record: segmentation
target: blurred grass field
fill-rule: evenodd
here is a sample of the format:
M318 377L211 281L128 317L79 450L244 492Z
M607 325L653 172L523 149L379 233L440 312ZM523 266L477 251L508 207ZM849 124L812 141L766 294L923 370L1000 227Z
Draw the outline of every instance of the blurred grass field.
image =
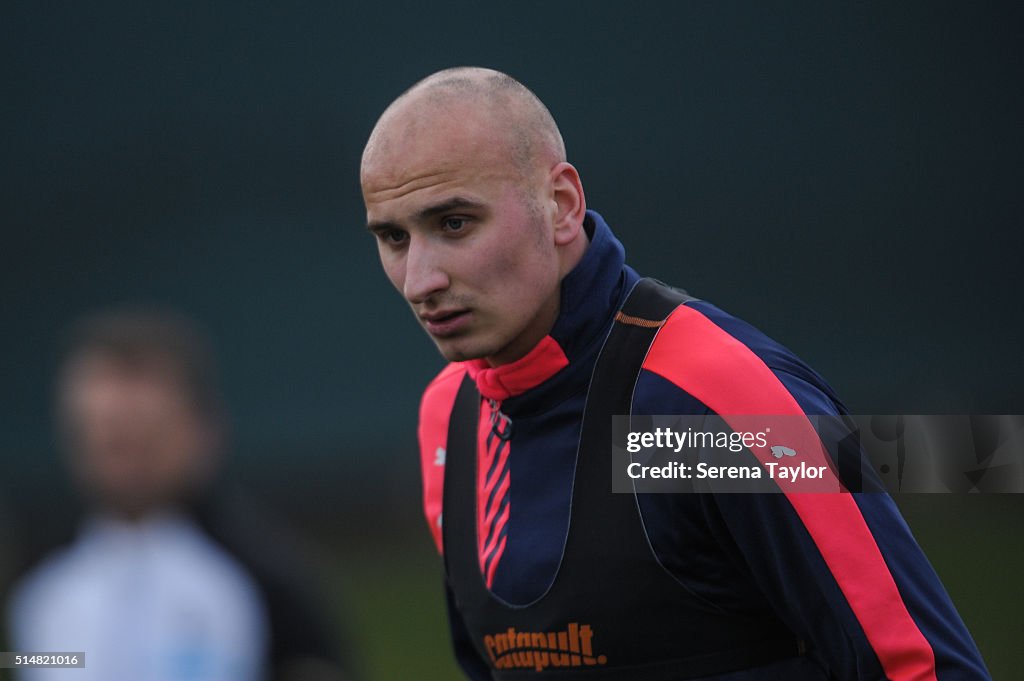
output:
M441 559L427 541L425 528L421 540L397 546L378 545L354 553L337 550L331 553L331 572L334 577L330 585L336 613L344 613L362 672L366 681L444 681L463 678L455 662L450 642L444 602Z
M897 495L896 500L915 536L935 568L976 642L995 681L1014 681L1024 678L1024 538L1024 494L955 495L938 494Z

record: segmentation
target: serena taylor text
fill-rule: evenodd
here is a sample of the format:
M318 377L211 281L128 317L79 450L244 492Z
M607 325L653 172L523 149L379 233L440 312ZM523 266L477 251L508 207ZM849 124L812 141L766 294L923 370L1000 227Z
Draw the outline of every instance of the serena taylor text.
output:
M810 466L802 462L797 465L790 465L777 462L769 462L746 465L739 464L731 465L714 465L703 462L695 464L688 464L680 462L671 462L661 466L645 466L637 462L628 464L627 474L633 479L761 479L766 471L769 478L794 482L805 479L821 479L825 474L827 466Z

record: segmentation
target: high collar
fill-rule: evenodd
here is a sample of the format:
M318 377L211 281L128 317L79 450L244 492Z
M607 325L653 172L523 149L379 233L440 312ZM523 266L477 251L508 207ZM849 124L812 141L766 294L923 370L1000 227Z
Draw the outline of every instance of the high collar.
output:
M464 363L483 397L502 402L512 398L530 398L539 386L545 396L566 393L565 397L585 386L589 371L615 311L621 303L627 279L635 280L638 275L625 265L624 249L599 213L587 210L584 228L590 240L582 259L561 282L559 315L551 331L524 357L505 365L490 367L482 358Z

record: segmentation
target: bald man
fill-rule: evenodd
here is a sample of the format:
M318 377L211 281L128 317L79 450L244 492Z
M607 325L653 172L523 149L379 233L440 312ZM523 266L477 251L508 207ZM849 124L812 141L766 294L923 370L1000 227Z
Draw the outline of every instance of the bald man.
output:
M845 408L825 381L785 348L713 306L639 275L625 264L624 250L600 215L587 209L583 188L551 114L533 93L509 75L480 68L456 68L429 75L395 100L377 121L362 157L361 180L368 220L385 272L449 364L424 391L419 426L425 514L445 566L451 631L459 664L471 679L519 679L534 675L638 681L689 679L986 679L988 673L968 632L887 494L787 493L778 482L772 493L612 493L612 416L788 414L804 429L808 414L843 415ZM764 448L750 445L750 461L763 461Z

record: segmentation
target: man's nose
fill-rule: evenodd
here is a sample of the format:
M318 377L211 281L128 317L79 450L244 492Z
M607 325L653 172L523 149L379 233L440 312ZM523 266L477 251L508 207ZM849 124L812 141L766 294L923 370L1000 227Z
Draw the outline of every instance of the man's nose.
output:
M425 302L433 295L448 288L450 280L436 251L428 242L414 240L409 243L406 261L406 272L403 289L403 295L411 303L417 304Z

